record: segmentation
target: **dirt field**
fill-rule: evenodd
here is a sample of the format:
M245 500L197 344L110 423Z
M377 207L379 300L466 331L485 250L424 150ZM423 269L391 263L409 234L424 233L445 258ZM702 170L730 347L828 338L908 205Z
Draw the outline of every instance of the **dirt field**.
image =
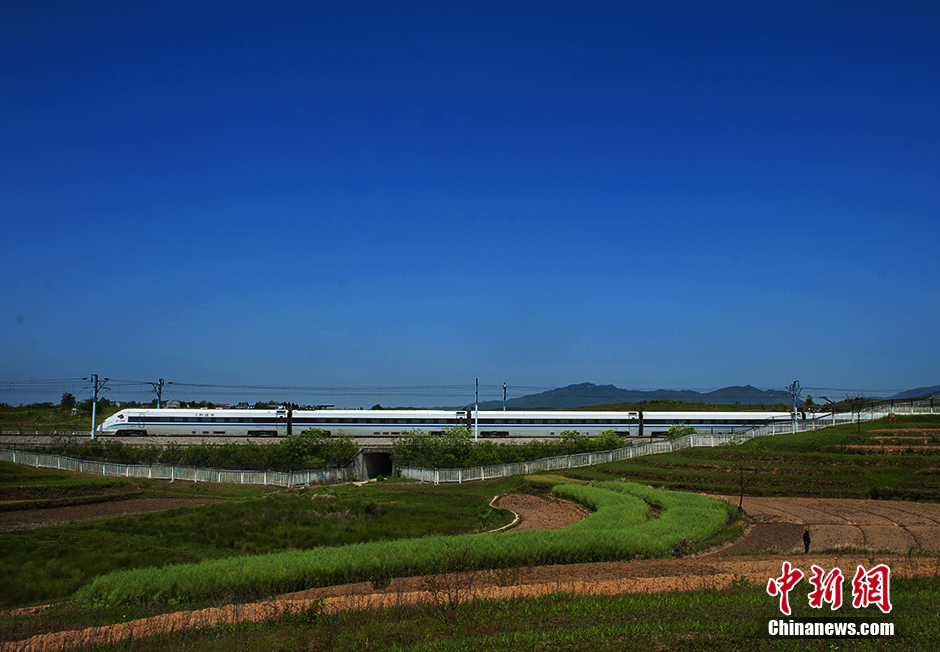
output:
M808 574L813 563L828 571L837 566L851 579L858 565L888 564L894 577L938 574L939 568L940 554L940 504L850 500L820 500L797 498L745 498L744 507L752 523L747 533L731 545L689 558L616 562L528 568L465 574L459 581L476 599L533 596L559 591L604 594L727 587L735 581L764 583L780 574L782 561L788 561ZM265 619L290 610L304 609L320 598L325 611L421 603L441 598L427 578L396 579L385 589L375 591L369 583L331 587L284 595L254 605L239 605L173 614L106 627L43 635L25 641L0 644L0 650L54 650L83 643L111 641L201 626ZM496 504L518 514L517 529L558 529L586 517L586 511L570 502L526 496L503 496ZM858 554L817 554L812 551L847 546L869 551ZM803 554L802 533L808 526L812 539L810 554ZM736 505L738 498L718 497Z

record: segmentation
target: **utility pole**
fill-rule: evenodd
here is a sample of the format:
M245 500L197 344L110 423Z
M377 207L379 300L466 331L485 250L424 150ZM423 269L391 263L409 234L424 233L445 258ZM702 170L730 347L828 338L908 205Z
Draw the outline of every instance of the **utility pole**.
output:
M506 411L507 389L507 385L506 382L504 382L503 389L503 411Z
M474 439L475 443L478 439L479 431L479 409L478 405L479 399L479 381L477 377L476 381L475 396L474 412L475 410L474 431Z
M830 400L825 396L821 396L822 399L825 400L830 407L831 411L832 423L833 427L835 424L835 418L834 401Z
M111 379L107 378L100 382L98 374L93 374L89 377L83 378L83 380L92 380L94 390L92 406L92 414L91 437L92 441L96 438L95 434L96 420L96 409L99 391L106 389L111 390L104 385Z
M786 390L791 394L793 405L793 432L796 433L797 407L797 402L802 390L799 385L799 381L794 381Z
M157 397L157 409L161 408L162 389L163 389L165 383L164 379L159 379L159 383L149 383L153 387Z

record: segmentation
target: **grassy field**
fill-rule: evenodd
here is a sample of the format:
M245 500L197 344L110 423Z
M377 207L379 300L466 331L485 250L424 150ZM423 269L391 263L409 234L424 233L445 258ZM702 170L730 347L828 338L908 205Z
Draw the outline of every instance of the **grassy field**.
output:
M26 500L29 507L58 507L64 503L83 504L96 501L147 498L216 500L220 503L50 527L0 533L0 609L64 599L98 576L131 568L152 567L289 550L300 550L365 542L472 532L508 523L512 514L487 507L489 500L500 488L486 485L442 487L424 486L413 483L379 484L285 491L249 486L202 483L178 483L93 476L0 463L0 501ZM7 503L5 509L23 506Z
M62 599L100 575L124 568L155 567L322 546L479 531L507 521L508 516L485 507L491 496L510 491L538 491L567 477L579 481L631 479L658 487L730 494L769 495L940 500L940 460L931 431L940 430L940 417L909 417L892 424L876 422L844 426L798 435L781 435L730 447L694 449L586 468L555 472L552 483L515 479L447 486L379 483L276 493L253 487L128 481L0 465L0 500L61 501L97 496L221 498L220 504L0 535L0 555L4 560L0 589L5 608ZM940 630L934 607L940 578L894 581L895 612L890 615L900 634L892 639L844 642L819 639L772 641L758 631L779 613L762 586L736 585L724 591L607 597L558 594L544 598L468 603L446 614L433 605L405 606L383 611L322 614L315 609L264 623L212 628L114 645L116 649L268 650L272 648L288 650L484 650L811 649L938 649ZM115 622L167 610L158 606L137 607L77 608L63 604L38 617L2 617L2 641L79 624Z
M61 432L82 431L86 432L91 430L91 408L79 410L73 416L71 408L66 408L59 405L43 404L16 407L0 404L0 431L5 432L50 432L54 431ZM121 409L117 407L104 407L96 412L96 423L99 424L104 420Z
M735 516L727 504L698 495L657 490L632 483L612 482L586 485L566 484L553 487L553 493L588 506L594 513L586 519L561 530L510 532L483 536L475 534L408 537L255 556L226 558L202 563L142 568L99 577L76 593L75 600L86 607L137 606L184 603L193 600L215 602L236 595L245 600L256 600L270 595L353 582L371 581L374 586L386 585L393 578L451 572L619 560L639 557L665 557L680 546L692 548L713 540Z
M758 438L739 445L683 449L672 453L648 456L563 472L564 476L584 480L624 479L676 490L739 496L743 482L747 495L920 500L940 503L940 417L936 416L899 417L894 424L884 419L859 424L848 424L805 433Z

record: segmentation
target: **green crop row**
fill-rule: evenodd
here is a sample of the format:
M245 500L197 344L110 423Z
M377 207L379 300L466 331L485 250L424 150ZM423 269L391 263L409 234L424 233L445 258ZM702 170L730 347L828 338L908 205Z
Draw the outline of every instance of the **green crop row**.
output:
M562 485L554 489L556 495L573 499L597 510L584 521L562 530L438 536L382 542L362 543L272 554L212 560L201 563L129 570L99 577L75 595L85 605L174 604L201 600L246 599L326 585L367 580L381 584L394 577L466 570L548 564L591 562L666 555L684 540L703 541L718 532L729 521L729 510L724 504L701 496L676 494L625 483L609 482L596 485ZM661 510L657 517L650 508Z

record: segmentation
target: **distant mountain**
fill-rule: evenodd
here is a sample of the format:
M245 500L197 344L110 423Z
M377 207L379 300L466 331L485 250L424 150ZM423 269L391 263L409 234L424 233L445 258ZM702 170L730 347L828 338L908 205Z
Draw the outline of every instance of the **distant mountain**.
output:
M917 398L940 395L940 385L937 386L917 388L901 392L889 398L893 399L902 399Z
M747 405L772 405L780 403L790 404L792 400L790 394L782 390L760 390L752 386L732 386L706 393L690 390L658 390L646 391L621 389L611 385L596 385L592 383L580 383L548 391L507 400L506 405L508 409L563 409L605 404L634 403L657 400L669 400L729 405L736 403ZM480 403L480 409L490 410L502 408L502 401L488 401Z

